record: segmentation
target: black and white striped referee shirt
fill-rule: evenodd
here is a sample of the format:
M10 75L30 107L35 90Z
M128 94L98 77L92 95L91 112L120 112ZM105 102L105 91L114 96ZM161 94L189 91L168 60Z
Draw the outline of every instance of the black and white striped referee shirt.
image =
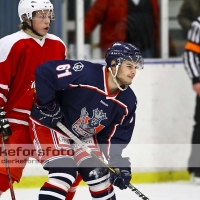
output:
M184 66L187 72L193 83L193 84L196 83L200 82L200 17L198 17L197 20L193 21L190 28L188 32L187 41L186 45L185 46L185 50L183 56L183 58Z

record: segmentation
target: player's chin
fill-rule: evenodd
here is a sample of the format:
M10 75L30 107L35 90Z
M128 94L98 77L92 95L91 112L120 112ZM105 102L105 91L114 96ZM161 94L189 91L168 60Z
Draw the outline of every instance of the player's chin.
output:
M42 36L45 36L48 32L48 30L44 29L45 30L42 30L38 33Z
M126 84L127 85L131 85L132 84L132 80L134 79L131 79L127 81Z
M127 82L123 84L124 86L128 86L132 84L132 82Z

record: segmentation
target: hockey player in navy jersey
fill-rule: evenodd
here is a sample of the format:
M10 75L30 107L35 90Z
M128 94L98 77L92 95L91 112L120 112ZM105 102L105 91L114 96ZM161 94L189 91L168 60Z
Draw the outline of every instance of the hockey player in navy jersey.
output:
M77 170L89 187L92 199L116 199L112 184L122 189L126 189L131 179L131 164L128 157L122 157L122 151L127 146L131 139L133 132L135 121L135 113L137 104L137 100L133 91L129 86L136 74L136 68L143 68L143 59L138 49L134 46L130 44L121 42L114 42L107 51L105 58L106 66L99 64L81 60L71 60L49 61L39 66L36 70L35 78L37 98L36 102L31 113L30 122L30 131L31 137L35 145L39 160L42 164L44 169L49 170L48 179L40 189L39 200L50 200L64 199L71 185L77 177ZM102 156L102 152L112 168L118 168L121 175L111 174L89 155L70 141L69 137L60 131L56 126L58 121L62 121L69 130L86 143L97 155ZM46 144L51 144L52 149L57 151L57 155L50 154L45 151Z

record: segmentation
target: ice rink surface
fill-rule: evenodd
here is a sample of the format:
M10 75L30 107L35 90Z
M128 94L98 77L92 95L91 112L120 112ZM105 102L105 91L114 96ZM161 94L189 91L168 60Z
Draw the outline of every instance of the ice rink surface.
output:
M144 194L151 200L200 200L200 185L194 185L189 182L173 182L171 183L167 183L145 184L133 184L138 190ZM39 189L15 189L15 192L16 200L36 200L38 199L38 195ZM118 189L115 187L116 194L117 198L117 200L142 200L142 199L129 189L124 190L122 191ZM77 190L77 192L74 198L74 200L90 200L91 198L87 186L79 186ZM8 191L2 195L1 200L11 200L10 192Z

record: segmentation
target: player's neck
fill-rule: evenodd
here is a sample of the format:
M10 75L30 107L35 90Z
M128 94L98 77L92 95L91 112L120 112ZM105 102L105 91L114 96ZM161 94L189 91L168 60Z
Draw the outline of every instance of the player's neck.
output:
M27 29L28 30L24 30L24 32L34 38L42 40L44 36L39 36L33 33L31 30Z

